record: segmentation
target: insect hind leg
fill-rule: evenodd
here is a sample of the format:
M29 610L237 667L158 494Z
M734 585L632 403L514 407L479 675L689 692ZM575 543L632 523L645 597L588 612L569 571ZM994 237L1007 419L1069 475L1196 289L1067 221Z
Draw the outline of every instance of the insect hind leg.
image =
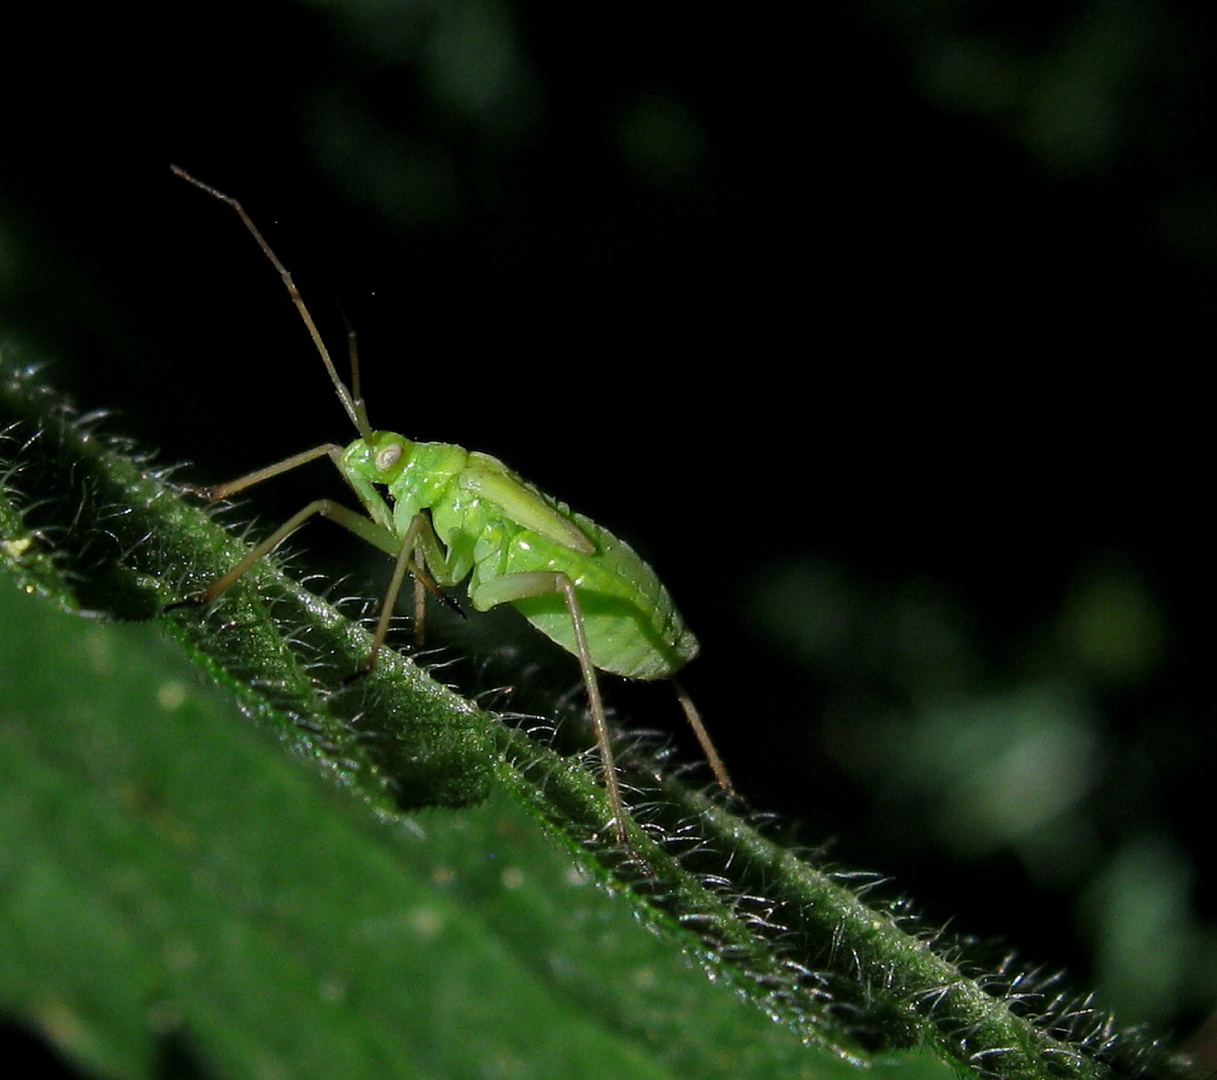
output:
M735 788L723 762L701 719L700 714L681 682L673 675L669 680L675 691L685 716L697 739L703 754L721 788L730 795L735 795Z
M475 605L483 610L502 603L555 594L563 597L571 622L575 647L574 651L579 661L600 757L603 765L606 792L612 813L612 824L619 844L627 850L631 847L625 825L627 815L608 724L595 668L588 643L584 619L573 581L566 573L546 571L529 571L504 575L482 584L476 589Z

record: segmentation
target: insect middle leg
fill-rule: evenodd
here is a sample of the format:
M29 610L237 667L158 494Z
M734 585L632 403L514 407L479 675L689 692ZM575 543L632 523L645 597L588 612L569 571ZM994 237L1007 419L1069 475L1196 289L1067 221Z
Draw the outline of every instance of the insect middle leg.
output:
M421 647L424 642L425 597L428 590L454 608L459 614L463 614L458 606L441 588L427 569L433 566L448 585L452 583L429 517L422 511L415 515L402 538L396 554L394 571L382 605L369 655L357 674L361 675L370 672L387 635L389 626L406 573L410 573L414 580L414 644ZM366 519L359 519L366 525Z

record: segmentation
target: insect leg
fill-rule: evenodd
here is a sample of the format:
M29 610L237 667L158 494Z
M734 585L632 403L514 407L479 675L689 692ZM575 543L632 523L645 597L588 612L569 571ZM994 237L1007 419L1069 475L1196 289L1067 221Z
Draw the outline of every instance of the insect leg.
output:
M319 514L340 525L383 550L396 554L398 545L392 534L368 519L344 506L326 498L309 504L255 546L227 573L202 592L190 598L186 603L210 604L225 592L260 560L271 552L310 517Z
M625 827L626 812L608 726L596 674L587 641L583 617L573 582L565 573L544 574L540 577L551 577L556 591L562 591L572 623L572 627L600 755L603 766L605 787L613 817L613 825L620 845L628 849L629 843Z
M183 490L213 501L228 497L254 485L327 455L336 461L343 448L335 444L323 444L251 473L238 479L223 484L208 486L200 486L188 484L180 485Z
M471 598L480 610L500 603L559 593L563 596L570 617L577 656L579 660L598 747L603 766L606 792L613 815L612 824L620 845L628 849L630 845L625 825L627 815L611 741L609 728L587 639L584 620L574 584L568 575L560 572L538 571L515 573L496 578L480 587Z
M392 616L406 573L411 573L415 581L414 608L415 619L414 636L416 644L422 644L425 591L430 590L444 599L448 599L425 569L423 538L428 529L434 535L433 529L427 517L421 511L413 518L402 539L396 554L394 571L384 598L369 654L358 674L366 674L371 671L387 634Z
M702 721L699 712L681 683L673 675L670 679L684 713L697 738L704 756L720 786L729 794L734 794L735 790L727 770Z

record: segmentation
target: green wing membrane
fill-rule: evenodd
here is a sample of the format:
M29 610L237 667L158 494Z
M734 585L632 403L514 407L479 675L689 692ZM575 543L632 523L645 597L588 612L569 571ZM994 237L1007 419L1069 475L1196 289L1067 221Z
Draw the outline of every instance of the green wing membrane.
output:
M477 464L461 473L459 481L461 487L478 495L502 509L509 520L540 535L553 542L586 555L593 555L596 549L586 535L569 519L542 498L540 494L513 475L496 459L480 454L470 454L470 460L477 459Z

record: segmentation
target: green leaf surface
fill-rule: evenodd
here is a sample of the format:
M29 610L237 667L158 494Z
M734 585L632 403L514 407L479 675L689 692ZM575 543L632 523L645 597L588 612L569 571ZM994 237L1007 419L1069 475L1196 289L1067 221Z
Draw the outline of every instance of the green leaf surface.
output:
M624 899L597 886L502 793L475 809L422 811L410 820L386 824L294 764L197 677L155 628L75 620L6 585L0 589L0 876L1 997L71 1058L102 1074L155 1077L171 1053L190 1055L204 1075L590 1077L832 1076L855 1070L742 1003L732 987L706 981L696 962L641 925ZM915 1075L944 1075L934 1066Z
M624 757L634 814L629 853L614 846L603 791L581 757L556 754L541 727L511 727L436 682L413 661L389 649L368 679L347 679L366 654L368 634L264 559L209 612L176 602L233 565L245 547L144 463L98 437L23 373L0 374L0 555L20 588L0 588L0 762L5 956L0 992L12 1011L85 1066L103 1075L158 1076L187 1059L204 1076L527 1076L832 1077L867 1067L894 1076L980 1075L1013 1078L1181 1075L1163 1056L1113 1053L1102 1016L1060 1000L1044 1008L1039 986L1016 971L979 973L952 942L910 919L901 904L870 902L851 876L827 874L765 837L735 811L668 777L640 744ZM158 614L180 649L148 621Z

